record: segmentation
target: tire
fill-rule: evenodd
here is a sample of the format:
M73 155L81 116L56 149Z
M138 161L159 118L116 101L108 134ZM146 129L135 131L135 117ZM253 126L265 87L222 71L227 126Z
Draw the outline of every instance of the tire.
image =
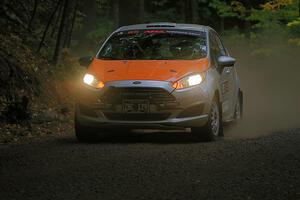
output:
M213 103L212 101L211 109L209 115L209 119L207 123L204 127L195 127L191 129L194 136L202 141L211 142L211 141L215 141L217 137L225 136L223 134L222 114L222 111L221 106L217 98L214 98Z
M96 142L97 140L97 134L96 130L90 127L85 126L81 125L79 121L76 118L75 120L75 133L76 137L79 142L87 143Z

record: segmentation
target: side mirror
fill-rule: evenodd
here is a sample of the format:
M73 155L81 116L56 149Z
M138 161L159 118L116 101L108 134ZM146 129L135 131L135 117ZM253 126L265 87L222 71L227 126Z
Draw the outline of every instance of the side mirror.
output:
M228 56L220 56L218 59L218 65L221 67L230 67L235 65L236 61L236 59L232 57Z
M87 57L81 57L78 61L80 65L84 67L88 67L91 63L93 59L93 57L89 56L85 56Z

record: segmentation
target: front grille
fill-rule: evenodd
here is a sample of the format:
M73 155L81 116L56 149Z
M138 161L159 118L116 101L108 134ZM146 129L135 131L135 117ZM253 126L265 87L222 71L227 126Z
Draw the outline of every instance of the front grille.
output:
M158 105L177 105L177 103L175 97L173 96L167 91L163 89L159 88L135 88L132 87L128 88L111 88L102 95L101 100L103 103L115 105L122 104L123 100L132 100L136 99L141 100L149 100L150 104Z
M102 109L103 113L107 119L111 120L130 121L160 121L168 119L171 115L168 109L178 106L175 97L173 96L167 91L161 88L137 88L132 87L128 88L110 88L102 95L101 100L102 104L110 105L108 109ZM134 102L134 100L147 100L152 108L154 105L156 109L152 110L150 108L149 113L126 113L119 108L122 106L125 100L130 100Z
M104 114L107 118L107 119L111 120L126 121L157 121L166 120L170 115L170 113L146 113L148 114L140 113L136 114L118 113L112 113L104 112Z

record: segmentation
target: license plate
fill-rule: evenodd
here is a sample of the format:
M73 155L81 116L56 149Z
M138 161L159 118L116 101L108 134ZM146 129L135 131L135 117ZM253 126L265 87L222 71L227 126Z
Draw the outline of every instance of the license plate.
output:
M127 100L123 101L123 112L126 113L148 113L149 111L149 101L145 100Z

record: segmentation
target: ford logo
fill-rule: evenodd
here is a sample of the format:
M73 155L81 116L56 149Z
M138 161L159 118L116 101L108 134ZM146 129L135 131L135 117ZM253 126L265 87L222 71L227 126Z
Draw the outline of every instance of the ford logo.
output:
M138 85L143 83L142 82L138 81L133 82L134 85Z

